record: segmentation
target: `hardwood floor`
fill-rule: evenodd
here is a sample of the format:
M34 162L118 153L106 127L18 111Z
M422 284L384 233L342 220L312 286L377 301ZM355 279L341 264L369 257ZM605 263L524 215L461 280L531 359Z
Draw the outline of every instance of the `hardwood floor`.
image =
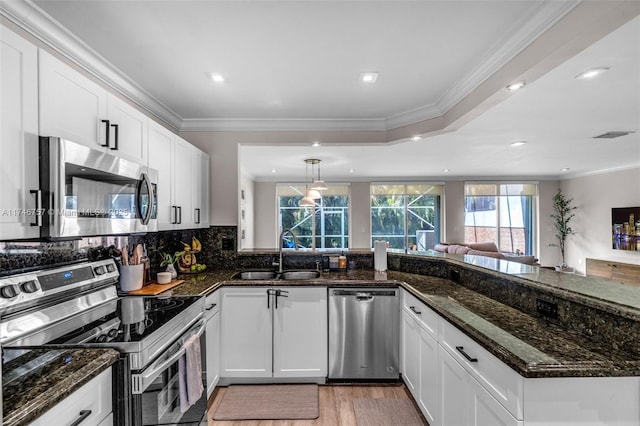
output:
M412 399L404 385L386 385L382 386L362 385L320 385L319 390L319 405L320 413L318 419L308 420L249 421L213 421L212 417L226 391L225 387L217 388L210 400L207 417L209 426L357 426L352 401L357 398L375 398ZM414 408L423 421L424 425L428 425L414 403Z

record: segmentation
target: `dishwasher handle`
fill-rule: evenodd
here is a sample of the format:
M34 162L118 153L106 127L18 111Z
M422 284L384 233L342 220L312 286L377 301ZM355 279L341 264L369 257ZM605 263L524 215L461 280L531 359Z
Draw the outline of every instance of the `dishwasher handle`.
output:
M355 297L357 301L369 301L373 299L374 297L371 293L367 292L360 292L356 294Z

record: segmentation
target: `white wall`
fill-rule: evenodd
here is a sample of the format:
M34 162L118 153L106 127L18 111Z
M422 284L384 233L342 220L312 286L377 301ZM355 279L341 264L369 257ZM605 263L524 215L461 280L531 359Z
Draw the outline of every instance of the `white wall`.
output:
M255 218L254 241L254 248L276 248L278 234L276 196L276 183L272 182L255 182L254 216Z
M630 252L612 249L611 208L616 207L635 207L640 206L640 167L630 169L569 179L560 182L560 187L565 195L569 198L574 198L573 205L577 207L574 220L571 224L576 234L568 238L566 248L567 263L576 268L577 272L584 273L586 269L585 258L591 258L615 261L640 265L640 252Z
M240 185L241 194L244 193L244 197L239 197L239 211L240 215L238 219L239 226L238 229L238 238L239 242L238 249L249 248L253 248L255 245L254 241L255 235L255 211L254 207L255 193L255 183L251 178L241 172Z
M215 132L180 132L179 135L205 152L209 153L211 166L210 175L210 224L220 226L238 226L238 208L240 170L238 152L238 144L231 134L225 133L223 138Z
M371 226L370 203L370 182L352 182L350 188L351 188L350 201L350 214L351 218L350 223L351 230L350 243L350 247L354 249L371 247Z

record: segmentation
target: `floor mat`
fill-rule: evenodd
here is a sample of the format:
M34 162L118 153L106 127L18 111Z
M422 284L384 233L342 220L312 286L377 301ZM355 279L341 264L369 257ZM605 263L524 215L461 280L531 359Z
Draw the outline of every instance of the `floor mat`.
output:
M293 385L232 385L228 387L222 399L213 416L213 420L277 420L300 419L316 419L319 415L319 395L318 384L295 384Z
M362 398L353 400L353 404L356 420L358 426L387 426L391 425L414 426L424 426L425 424L411 401L407 399L379 399Z

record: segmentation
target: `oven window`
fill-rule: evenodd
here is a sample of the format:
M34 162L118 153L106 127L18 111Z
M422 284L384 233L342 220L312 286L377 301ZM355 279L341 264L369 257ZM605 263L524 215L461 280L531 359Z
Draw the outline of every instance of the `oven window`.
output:
M145 390L141 395L142 405L142 425L172 425L194 423L198 424L202 419L206 412L206 387L205 372L202 373L202 379L204 390L200 399L185 412L181 411L180 400L179 371L178 360L163 371ZM206 360L204 335L201 339L201 359ZM169 352L175 352L179 348L175 348ZM170 357L169 353L162 356Z

